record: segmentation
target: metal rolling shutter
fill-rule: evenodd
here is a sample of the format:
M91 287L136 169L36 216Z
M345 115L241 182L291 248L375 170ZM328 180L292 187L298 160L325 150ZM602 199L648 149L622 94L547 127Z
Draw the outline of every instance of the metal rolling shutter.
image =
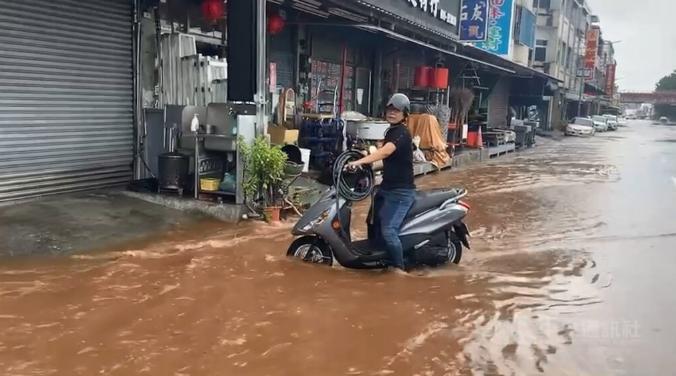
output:
M294 81L295 61L293 35L291 31L291 28L287 27L280 33L270 37L268 54L269 52L268 60L277 64L277 85L286 88L294 88Z
M488 122L491 127L499 127L506 126L509 103L510 89L510 79L502 76L498 81L490 94L488 101Z
M133 141L132 8L129 0L0 0L0 201L115 185L129 181L132 175Z

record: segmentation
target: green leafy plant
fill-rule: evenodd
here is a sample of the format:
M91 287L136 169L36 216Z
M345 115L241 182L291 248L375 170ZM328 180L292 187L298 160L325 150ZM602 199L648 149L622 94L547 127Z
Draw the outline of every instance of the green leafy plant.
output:
M247 143L241 137L238 141L240 152L244 166L244 174L243 189L248 199L253 201L262 203L266 206L273 206L277 204L276 195L275 193L283 179L287 156L279 146L272 146L264 136L260 136L251 144Z

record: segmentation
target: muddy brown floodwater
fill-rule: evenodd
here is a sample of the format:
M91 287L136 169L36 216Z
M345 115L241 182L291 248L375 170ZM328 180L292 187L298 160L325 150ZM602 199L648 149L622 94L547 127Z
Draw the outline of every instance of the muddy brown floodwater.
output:
M409 276L306 265L283 256L291 240L289 223L277 226L250 224L232 227L212 223L204 225L191 236L161 233L155 241L99 254L76 255L61 259L4 261L0 269L0 375L467 375L472 374L535 375L672 374L676 333L671 323L676 305L672 288L676 263L676 153L676 131L636 121L626 128L589 139L542 140L537 148L475 167L428 176L419 182L420 187L465 186L472 192L468 199L473 208L468 219L473 235L473 251L466 253L461 265L421 271ZM364 222L362 209L356 222Z

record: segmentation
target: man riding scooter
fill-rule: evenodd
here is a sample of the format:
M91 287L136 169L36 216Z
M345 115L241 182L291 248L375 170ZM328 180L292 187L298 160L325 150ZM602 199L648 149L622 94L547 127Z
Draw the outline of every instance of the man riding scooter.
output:
M386 107L386 119L390 125L382 145L376 152L361 159L348 164L348 168L354 169L364 165L372 164L379 161L383 161L383 176L381 185L375 197L376 216L380 225L380 235L392 261L392 266L405 270L403 249L399 234L400 229L405 218L414 203L416 194L414 181L413 164L413 147L411 135L406 125L406 120L410 111L410 100L405 94L397 93L392 96Z

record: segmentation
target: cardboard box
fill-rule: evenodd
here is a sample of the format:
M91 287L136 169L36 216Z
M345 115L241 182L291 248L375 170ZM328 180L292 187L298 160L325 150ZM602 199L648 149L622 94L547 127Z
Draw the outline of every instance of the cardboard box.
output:
M268 132L270 136L271 143L277 145L296 144L298 140L299 134L299 130L290 130L280 126L270 125L268 128Z

